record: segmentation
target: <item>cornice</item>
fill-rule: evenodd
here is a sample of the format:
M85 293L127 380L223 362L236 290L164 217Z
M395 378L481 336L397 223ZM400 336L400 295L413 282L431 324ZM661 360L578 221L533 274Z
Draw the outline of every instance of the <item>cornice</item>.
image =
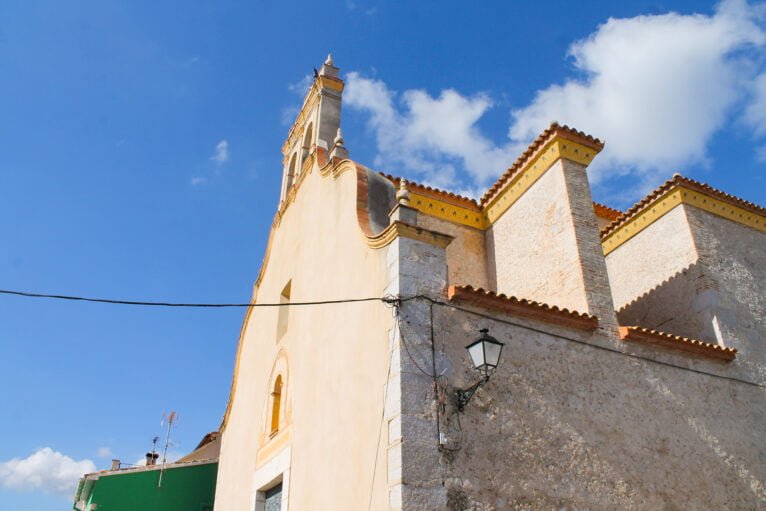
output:
M455 223L483 230L487 229L525 193L536 181L560 159L565 159L587 166L603 147L603 143L597 139L571 128L554 123L537 138L522 155L487 192L480 202L449 192L415 183L407 182L406 188L410 191L411 199L410 206L425 214ZM381 174L391 180L397 188L402 178ZM610 211L615 211L600 205L596 205Z
M692 339L637 326L620 326L619 330L620 334L620 338L624 341L636 342L658 346L671 349L683 351L725 361L731 361L736 357L737 351L736 349Z
M602 245L605 256L609 254L625 243L681 204L695 207L762 232L766 232L766 209L715 189L707 185L677 175L647 196L602 231Z
M372 248L378 249L387 246L400 237L412 239L433 245L445 249L454 238L454 237L441 233L405 223L400 221L395 221L379 234L375 236L365 236L368 245Z
M465 303L512 314L585 331L593 331L598 325L598 319L594 316L538 302L497 293L470 286L462 286L450 285L447 292L450 302Z
M596 148L582 144L564 136L556 130L552 132L544 143L539 145L536 151L531 152L524 161L515 165L506 174L500 185L494 185L482 199L482 203L487 219L488 224L492 224L506 211L548 170L560 159L565 159L573 161L584 166L588 165L600 150Z
M484 206L490 203L506 186L509 180L513 178L521 169L525 168L534 157L541 152L541 148L549 143L552 138L557 137L566 139L586 148L591 155L585 158L588 164L605 146L602 141L575 129L554 122L535 139L515 162L512 166L508 168L488 190L480 200L480 205ZM580 157L585 155L581 152Z

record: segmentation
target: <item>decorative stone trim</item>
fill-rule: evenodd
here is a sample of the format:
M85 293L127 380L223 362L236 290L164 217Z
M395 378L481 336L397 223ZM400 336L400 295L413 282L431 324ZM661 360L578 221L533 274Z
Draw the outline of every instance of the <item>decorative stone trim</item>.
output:
M297 116L292 128L289 132L286 140L282 147L282 151L283 155L287 155L301 133L297 128L304 126L306 119L319 99L322 88L340 92L344 89L344 82L338 78L323 75L315 79L305 98L301 109Z
M730 361L735 358L737 351L736 349L692 339L637 326L620 326L619 330L620 334L620 338L624 341L636 342L658 346L692 353L726 361Z
M446 248L455 237L434 231L415 226L399 221L395 221L385 229L378 236L366 236L368 245L372 248L381 248L386 246L393 242L397 237L402 237L424 242L442 248Z
M554 122L534 140L516 161L489 189L480 200L480 205L485 206L498 196L506 187L507 183L521 171L530 166L530 162L537 155L544 152L547 147L541 148L550 142L553 137L560 137L568 140L578 145L566 153L578 156L583 164L587 164L603 149L604 145L602 141L575 129ZM581 147L587 148L586 152L579 151Z
M411 192L411 196L410 205L422 213L452 222L483 230L489 227L486 216L480 211L476 211L463 207L452 204L420 194Z
M529 154L529 150L523 154L528 155L526 159L517 163L506 173L501 186L494 185L482 199L482 203L489 224L494 223L506 211L559 159L569 159L586 167L600 150L575 142L560 134L558 130L553 130L541 148Z
M529 318L586 331L591 331L598 327L598 319L594 316L588 314L548 305L543 303L501 294L470 286L460 286L452 285L448 287L447 294L450 302L465 303Z
M610 253L666 214L680 204L689 205L760 231L766 233L766 209L715 189L705 184L694 181L676 174L673 178L648 195L602 231L602 244L605 256Z
M477 212L481 212L481 208L476 200L444 190L407 180L407 188L413 193L428 197L442 200ZM380 172L381 175L393 182L397 188L403 178Z

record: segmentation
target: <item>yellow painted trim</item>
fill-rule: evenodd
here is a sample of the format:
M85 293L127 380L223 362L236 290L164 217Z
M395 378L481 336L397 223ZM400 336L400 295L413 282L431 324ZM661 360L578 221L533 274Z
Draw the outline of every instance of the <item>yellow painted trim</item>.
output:
M399 221L395 221L385 229L378 236L365 236L370 247L377 249L382 248L390 244L398 237L402 237L424 242L445 249L454 238L451 236L404 223Z
M491 225L521 197L555 162L562 158L570 160L585 166L589 164L599 151L556 135L530 160L524 166L504 187L498 195L492 199L485 209L487 220L487 226Z
M333 90L340 92L344 90L344 83L342 80L335 78L331 78L327 76L319 76L318 81L321 88L325 88Z
M683 189L683 202L719 216L766 233L766 216L761 215L697 191L695 190Z
M560 136L556 136L549 141L537 154L524 165L482 211L477 211L410 191L411 198L410 206L424 214L455 223L485 230L489 228L506 211L557 161L562 158L575 162L584 166L590 164L599 151L575 142Z
M680 204L693 206L708 212L760 231L766 233L766 216L757 214L702 192L677 185L672 188L647 206L633 218L605 237L602 241L602 245L605 256L609 254Z
M437 218L483 230L488 227L486 217L483 212L473 210L436 199L413 192L409 195L411 197L409 206L416 209L420 212Z

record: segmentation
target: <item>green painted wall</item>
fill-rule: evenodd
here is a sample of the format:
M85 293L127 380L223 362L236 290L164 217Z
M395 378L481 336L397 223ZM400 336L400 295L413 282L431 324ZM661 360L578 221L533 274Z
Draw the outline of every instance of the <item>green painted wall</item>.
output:
M103 476L96 480L91 493L89 503L97 505L96 511L211 511L214 499L217 470L217 462L199 465L166 469L163 476L161 489L157 487L160 470L147 470L121 473L115 475Z

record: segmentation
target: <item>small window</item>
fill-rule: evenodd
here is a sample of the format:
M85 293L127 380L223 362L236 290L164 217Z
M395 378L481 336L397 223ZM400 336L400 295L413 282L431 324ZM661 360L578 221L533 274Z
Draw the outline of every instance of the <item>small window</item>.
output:
M285 334L287 332L289 320L289 313L290 307L287 305L278 306L277 331L276 341L279 342L280 340ZM279 303L282 304L289 304L291 295L291 279L285 286L280 294Z
M282 376L280 375L276 378L271 396L272 405L271 410L271 419L270 434L272 435L279 431L280 412L282 389Z

